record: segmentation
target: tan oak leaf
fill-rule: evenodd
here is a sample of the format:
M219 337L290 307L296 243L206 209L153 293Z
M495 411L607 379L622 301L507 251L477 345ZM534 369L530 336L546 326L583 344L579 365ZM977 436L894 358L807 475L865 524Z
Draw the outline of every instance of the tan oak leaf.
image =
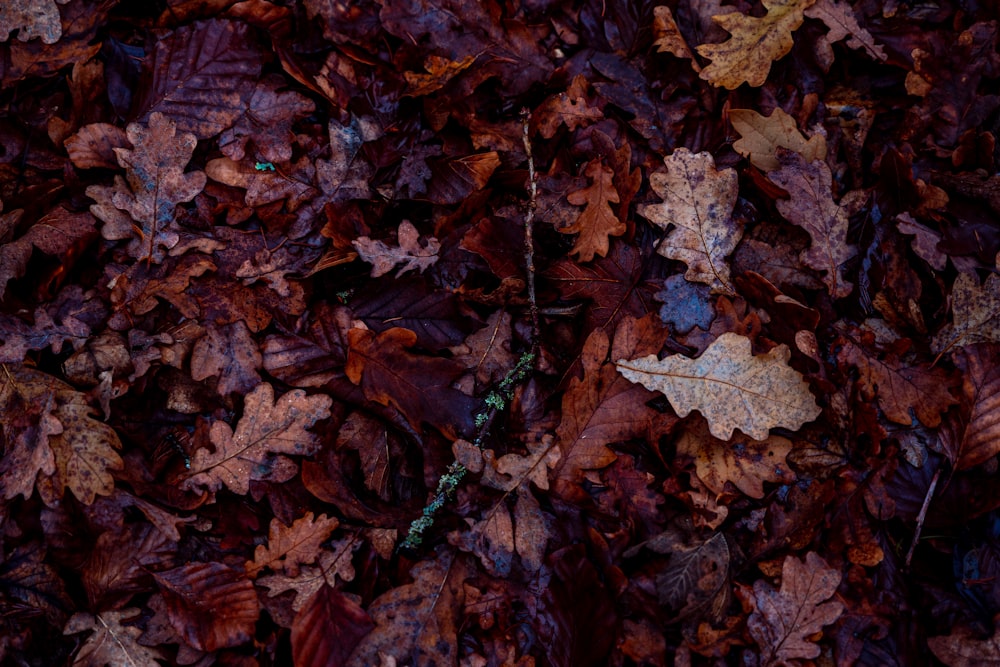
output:
M781 167L775 152L779 147L794 151L804 157L807 162L826 158L827 148L825 138L820 134L815 134L807 140L799 130L794 119L780 108L776 108L770 116L763 116L751 109L733 109L729 111L729 118L734 128L742 137L733 144L733 149L743 156L748 158L753 165L765 172L773 171Z
M823 37L829 45L848 37L847 46L856 49L864 49L870 56L883 62L888 58L883 47L876 43L871 33L859 24L850 3L833 0L816 0L815 4L805 10L805 16L823 21L830 31Z
M662 199L662 203L642 206L639 213L664 230L674 225L661 242L657 250L662 256L684 262L688 267L684 277L689 281L707 283L714 291L729 294L734 293L726 257L734 250L742 235L742 226L731 217L738 193L737 173L732 169L716 170L714 160L708 152L694 154L685 148L680 148L664 160L667 171L652 174L650 178L651 189Z
M712 17L715 22L731 34L729 39L719 44L701 44L696 49L698 54L713 61L700 72L700 77L718 87L723 87L733 90L745 82L754 87L763 86L773 62L781 58L789 52L793 44L792 32L801 26L804 19L804 10L813 4L814 0L762 0L767 11L766 15L758 18L735 12Z
M943 327L933 339L931 348L935 353L942 354L955 348L982 342L1000 342L1000 277L995 272L988 275L981 286L974 274L960 273L952 286L951 299L953 323Z
M419 233L412 223L404 219L398 226L397 245L390 245L380 240L373 240L365 235L351 242L362 260L373 265L371 273L372 278L378 277L387 273L397 266L396 277L413 270L423 271L438 261L441 245L438 239L431 237L421 243Z
M329 518L324 514L314 519L313 512L309 512L286 527L278 518L272 518L267 545L257 545L253 560L246 563L246 572L252 578L265 568L294 577L299 573L300 565L313 563L318 555L321 545L339 525L339 520L334 517Z
M584 210L572 225L559 229L561 233L570 234L575 233L579 235L570 253L582 262L591 261L595 255L606 256L609 249L609 237L622 235L626 230L626 225L616 217L609 204L620 202L619 196L613 184L613 171L598 160L592 160L586 167L585 174L590 180L590 184L582 189L571 192L567 195L567 201L575 206L584 205Z
M768 437L769 429L779 427L796 430L819 415L821 411L801 374L789 367L790 350L783 344L764 355L753 356L749 338L732 333L726 333L718 337L697 360L675 355L661 360L652 355L632 360L620 358L615 365L626 379L665 394L679 416L685 417L693 410L699 410L708 422L710 431L717 438L729 440L737 428L754 439L763 440Z

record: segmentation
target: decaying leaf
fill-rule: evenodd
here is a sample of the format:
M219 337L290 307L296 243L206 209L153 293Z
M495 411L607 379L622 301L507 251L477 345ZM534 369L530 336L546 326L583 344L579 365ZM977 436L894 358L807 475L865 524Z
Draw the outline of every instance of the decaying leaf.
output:
M123 625L123 621L136 621L141 615L141 610L132 608L117 610L108 610L95 614L80 611L71 617L63 630L64 634L76 634L84 631L93 630L77 653L73 665L80 667L94 667L144 665L154 665L158 659L167 659L159 649L142 645L138 641L143 630L135 625Z
M981 342L1000 342L1000 277L995 273L990 273L981 285L974 275L962 272L955 280L951 294L952 323L943 327L932 340L932 351L942 354L955 348Z
M688 149L680 148L664 160L667 171L651 174L650 187L664 202L641 207L639 213L664 230L674 225L660 243L657 251L665 257L685 262L688 266L686 280L707 283L715 291L729 294L734 293L726 257L734 250L742 235L742 228L732 215L738 192L737 175L734 169L716 170L714 160L709 153L692 154Z
M834 622L844 612L844 605L838 600L826 601L834 594L841 579L840 571L831 567L815 552L808 552L804 562L793 556L786 556L782 569L780 590L776 590L764 580L758 580L753 585L755 610L750 616L747 627L762 652L761 666L786 665L791 661L814 658L820 655L820 647L810 640L826 626Z
M313 512L307 512L304 516L297 520L290 526L284 526L278 518L272 519L267 547L261 544L255 551L253 561L247 561L246 570L251 579L264 568L284 573L291 577L295 577L299 573L300 565L313 563L320 552L320 546L339 524L339 520L334 517L328 519L324 513L314 520Z
M799 130L794 119L779 108L774 109L770 116L763 116L751 109L733 109L729 111L729 118L734 128L742 137L733 144L733 149L750 160L753 165L765 172L777 170L781 166L775 153L779 147L790 150L802 155L806 163L825 159L827 151L826 142L822 134L815 134L807 140Z
M823 21L829 30L824 39L829 43L838 42L846 37L848 46L855 49L864 49L871 57L884 62L887 56L883 47L877 43L869 31L859 25L852 6L847 2L839 2L835 0L816 0L815 4L805 9L805 16Z
M562 123L571 131L598 121L603 118L603 113L600 108L590 105L586 96L587 80L581 75L577 75L570 83L565 92L552 95L535 110L534 117L538 123L539 133L545 138L550 140L555 134Z
M255 583L268 589L271 597L293 589L296 595L292 605L293 610L300 611L309 603L311 598L324 586L335 587L342 583L354 580L356 574L352 562L353 553L362 546L363 542L355 534L342 539L335 540L329 549L321 549L315 565L303 565L295 575L277 574L261 576L256 579Z
M288 469L279 462L290 462L279 454L307 455L313 451L317 443L317 436L307 431L316 422L329 417L330 397L321 395L307 396L303 390L291 390L275 400L271 384L262 383L246 397L243 414L234 431L225 421L214 421L211 427L210 437L215 449L211 452L204 448L197 450L191 460L190 476L182 483L188 489L205 488L215 491L224 486L241 496L248 492L250 479L267 479L276 469L283 472ZM293 464L290 472L296 472Z
M292 627L291 640L294 663L297 667L325 667L329 665L345 665L357 645L375 626L372 620L351 594L344 593L328 585L323 585L310 599L296 616Z
M592 160L586 167L585 174L591 182L585 188L568 193L567 200L574 205L585 205L584 209L574 224L557 230L567 234L574 233L579 235L569 254L577 255L578 260L582 262L591 261L595 254L603 257L607 254L609 247L609 236L621 236L626 230L626 225L616 217L609 204L619 202L619 196L612 182L613 174L612 170L597 160Z
M63 36L58 5L66 5L71 0L9 0L0 7L0 42L8 41L11 32L16 31L18 39L24 43L39 36L43 44L55 44Z
M398 225L397 246L391 246L380 240L373 240L365 235L351 242L361 259L373 265L370 277L375 278L387 273L399 265L396 277L413 270L422 272L437 261L441 246L440 241L433 237L427 238L422 245L418 230L408 221L404 220Z
M677 442L677 452L694 458L697 475L708 488L719 496L723 494L727 482L731 483L742 492L753 498L764 498L763 482L786 484L795 482L795 475L787 465L786 458L793 448L793 443L785 437L771 435L764 440L756 440L738 437L726 442L711 436L702 420L687 426Z
M654 43L657 47L658 52L668 52L679 58L689 59L693 69L699 73L701 69L678 27L669 6L656 6L654 10L654 18L653 31L656 38Z
M948 422L941 432L940 445L956 469L965 470L990 460L1000 451L1000 345L993 343L980 343L961 348L956 354L956 362L963 371L963 379L961 409L958 414L952 413Z
M833 298L841 298L849 295L854 286L842 278L841 271L844 264L856 254L856 248L847 242L848 217L858 209L867 195L859 191L847 194L839 204L834 201L832 189L832 175L826 163L819 160L809 162L799 153L788 151L779 154L780 169L769 174L769 178L787 191L792 199L776 201L777 208L785 218L806 230L812 238L812 246L801 254L802 262L824 273L824 281Z
M745 82L754 87L763 86L773 62L781 58L789 52L793 44L792 34L803 22L805 9L812 5L815 0L764 0L763 4L767 11L766 15L759 18L735 12L713 16L713 20L732 35L722 44L701 44L696 49L700 55L711 60L711 64L702 69L700 76L714 85L733 90Z
M249 141L260 153L253 157L272 163L284 163L292 160L292 146L294 139L292 125L297 118L311 113L316 107L311 100L297 92L280 90L283 79L272 75L258 81L244 114L238 118L232 127L222 132L219 139L220 149L224 155L237 162L244 159Z
M758 441L766 439L770 428L781 427L796 430L819 415L821 411L802 376L787 364L791 354L786 346L780 345L764 355L753 356L749 338L728 332L715 340L698 359L675 355L659 360L655 354L633 360L619 359L615 364L624 377L665 395L679 416L685 417L693 410L698 410L707 419L712 436L728 441L736 428Z
M190 201L205 187L206 173L199 171L183 172L197 144L194 134L178 133L175 123L163 114L152 113L147 127L134 122L127 127L127 136L134 149L114 148L119 163L126 169L126 179L116 175L114 186L88 186L87 195L99 202L90 207L91 212L105 223L101 231L106 240L129 239L128 252L135 259L159 264L180 240L180 231L176 224L174 212L178 203Z

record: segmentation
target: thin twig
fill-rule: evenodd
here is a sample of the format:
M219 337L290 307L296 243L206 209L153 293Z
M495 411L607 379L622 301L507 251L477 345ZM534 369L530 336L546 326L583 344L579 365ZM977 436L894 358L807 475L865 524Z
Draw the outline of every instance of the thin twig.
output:
M925 519L941 473L941 468L938 467L932 479L916 521L916 526L912 542L905 559L905 567L909 568L915 549L920 539Z
M533 224L535 211L537 207L537 179L529 133L531 115L530 110L526 108L521 110L522 126L522 138L528 162L529 178L527 186L529 198L524 224L524 244L526 267L526 278L532 330L531 348L533 352L537 352L540 336L539 315L536 294L533 237Z

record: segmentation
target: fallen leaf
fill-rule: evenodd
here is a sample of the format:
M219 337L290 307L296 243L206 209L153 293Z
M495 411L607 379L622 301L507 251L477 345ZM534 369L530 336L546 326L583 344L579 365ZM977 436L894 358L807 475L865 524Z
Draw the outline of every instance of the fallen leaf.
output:
M807 265L824 273L824 281L833 298L843 298L851 293L853 285L841 277L841 271L844 264L857 254L856 248L847 242L849 216L860 208L866 195L859 190L844 196L839 204L834 201L832 189L833 185L832 175L826 163L818 160L809 163L800 153L789 151L779 154L780 169L769 174L769 178L788 192L791 199L776 201L777 208L786 219L806 230L812 239L812 246L801 254L802 261Z
M353 553L365 544L356 536L352 535L346 538L335 540L329 549L320 550L316 565L303 565L294 576L286 574L275 574L257 577L255 583L268 589L271 598L285 591L294 590L296 595L292 605L292 610L300 611L309 603L312 596L325 586L332 588L344 582L353 581L356 573L352 563Z
M291 637L292 655L296 667L331 667L349 664L348 659L361 640L375 628L373 621L351 594L344 593L328 585L323 585L309 600L296 616L292 626Z
M981 286L974 274L960 273L955 280L951 292L951 308L954 322L943 327L932 339L931 350L940 355L955 348L982 342L1000 342L1000 277L995 273L990 273Z
M775 152L779 147L793 151L801 155L806 163L825 159L827 151L826 142L822 134L815 134L807 140L799 130L794 119L783 111L780 107L776 107L770 116L762 116L752 109L730 109L729 118L735 130L740 133L740 139L733 143L733 149L741 155L748 158L753 165L765 172L777 170L781 166Z
M8 40L11 32L17 31L17 37L22 43L38 37L45 44L56 44L62 36L62 28L58 6L67 4L70 0L9 0L0 7L0 43Z
M73 213L61 206L57 206L40 218L16 239L0 245L0 300L4 297L9 280L25 276L33 250L55 257L64 257L81 244L85 244L97 236L94 216L87 212ZM16 211L5 216L16 224L15 218L20 218L20 213ZM5 226L0 219L0 229Z
M577 75L570 83L565 92L561 92L551 96L535 109L532 116L533 121L537 123L539 134L546 139L551 139L556 133L562 123L570 132L601 120L605 116L600 108L591 105L586 96L587 82L583 75Z
M116 531L106 531L100 535L84 567L83 582L91 608L113 608L125 603L135 594L156 589L148 573L174 567L177 545L151 524L129 524ZM123 558L122 553L129 553L129 558Z
M476 56L469 55L459 60L454 61L435 55L430 55L424 63L425 73L404 72L403 75L408 85L407 93L415 97L421 97L434 92L445 86L450 80L471 66L476 61Z
M313 512L308 512L289 526L285 526L277 518L272 519L267 546L261 545L256 548L253 560L246 563L246 572L253 579L264 567L294 577L298 574L300 565L313 563L319 554L321 545L339 525L339 520L334 517L328 519L324 513L314 520Z
M188 645L199 650L209 652L247 642L254 636L254 626L261 614L254 586L245 574L220 563L192 563L154 574L164 598L171 624Z
M428 238L421 245L419 231L409 221L405 220L399 224L397 238L398 245L392 247L380 240L373 240L365 235L351 242L357 250L359 258L373 265L370 277L375 278L385 274L400 265L395 275L398 277L407 272L416 270L422 272L438 261L441 248L440 241L433 237Z
M823 21L829 30L824 39L829 43L837 42L847 37L847 46L856 49L863 49L872 57L880 61L885 61L887 56L883 47L875 42L874 36L859 24L852 7L849 3L832 0L817 0L814 4L805 10L805 16Z
M579 262L590 262L595 254L602 257L606 256L609 249L609 236L621 236L626 230L626 225L615 216L608 202L619 203L619 196L612 182L613 171L598 160L593 160L588 163L584 173L590 180L590 184L582 189L570 192L567 196L569 204L586 206L573 225L558 229L562 233L579 235L569 254L577 256Z
M788 661L816 658L822 650L810 638L820 633L823 627L836 621L844 611L844 606L839 600L827 601L834 594L841 579L840 571L831 567L815 552L808 552L803 562L791 555L786 557L782 566L781 589L776 590L764 580L755 581L753 586L755 611L749 616L748 625L750 633L763 653L760 665L764 666L792 664Z
M144 665L158 664L157 660L167 660L166 656L158 649L140 644L138 640L143 631L135 625L123 625L123 620L130 621L138 620L141 615L141 610L132 608L117 610L108 610L95 614L79 612L71 617L63 630L63 635L75 634L89 630L93 630L75 656L74 667L94 667Z
M124 130L117 126L106 123L93 123L84 126L64 141L64 145L71 161L77 168L83 169L96 168L117 169L119 165L114 152L114 148L125 148L129 147L129 141Z
M963 372L961 411L957 414L952 414L940 436L940 445L956 470L966 470L992 459L1000 450L1000 346L994 343L980 343L961 348L955 355L956 364Z
M700 77L714 85L733 90L745 82L755 88L763 85L770 70L772 62L781 58L791 50L793 43L792 32L800 26L804 19L804 10L813 4L814 0L763 0L763 5L767 10L766 15L759 18L735 12L713 16L712 20L732 35L722 44L703 44L696 47L698 54L713 61L700 72Z
M292 147L294 140L292 126L295 120L314 112L315 106L311 99L294 91L281 91L284 81L281 76L270 75L258 81L244 112L229 129L222 132L219 139L220 150L224 155L237 162L244 159L249 141L259 152L253 158L273 163L288 163L293 157Z
M650 187L664 202L640 207L639 213L663 229L674 226L659 243L658 253L668 258L682 261L689 266L684 276L687 280L711 285L713 292L734 293L726 258L735 248L742 234L741 225L731 217L738 190L737 175L734 169L716 170L714 160L708 152L693 154L685 148L680 148L664 160L666 171L653 173L650 178Z
M181 239L174 212L177 203L190 201L205 187L206 173L199 171L185 173L184 168L190 160L197 143L194 134L178 133L175 123L161 113L150 114L148 127L134 122L128 126L126 132L133 149L114 148L119 163L126 169L126 179L116 176L114 186L88 186L87 195L99 202L90 207L91 213L105 222L101 232L106 240L129 239L128 252L135 259L155 263L161 263L166 255Z
M802 376L787 364L791 353L786 346L780 345L764 355L753 356L749 338L727 332L714 341L697 360L675 355L659 360L655 354L633 360L619 359L615 365L625 378L666 395L679 416L685 417L693 410L699 410L708 422L712 436L728 441L736 428L757 440L767 439L769 428L782 427L793 431L819 416L821 411Z
M244 495L248 492L250 479L265 479L281 458L274 455L286 454L307 455L317 446L317 436L306 431L317 422L328 417L331 398L322 395L308 396L300 389L289 391L276 400L270 383L262 383L245 398L243 415L234 431L225 421L213 421L209 437L216 450L209 452L205 447L197 450L191 460L190 475L182 482L182 488L189 489L205 488L214 491L225 486L235 493Z
M793 443L785 437L771 435L764 440L759 440L737 437L727 442L712 437L703 421L687 425L677 443L677 452L691 457L694 461L697 474L703 483L718 496L722 496L728 481L749 497L760 499L765 495L763 483L792 484L796 478L786 462L786 456L793 450Z
M986 667L992 665L1000 665L1000 631L995 630L990 637L982 637L978 631L974 630L963 624L957 624L949 635L929 637L927 641L927 645L936 658L949 667Z
M658 52L668 52L679 58L690 60L694 72L701 72L701 67L695 58L678 27L669 6L656 6L654 10L654 17L653 30L655 39L654 43L657 47Z
M501 161L496 151L491 151L459 157L428 161L431 171L431 177L427 195L430 201L437 204L458 204L471 194L484 188L495 170L500 166Z
M199 381L215 376L219 378L216 389L220 395L227 397L234 392L245 395L262 382L258 372L262 363L262 356L245 323L241 320L223 327L209 326L205 336L199 339L194 345L190 362L192 379Z

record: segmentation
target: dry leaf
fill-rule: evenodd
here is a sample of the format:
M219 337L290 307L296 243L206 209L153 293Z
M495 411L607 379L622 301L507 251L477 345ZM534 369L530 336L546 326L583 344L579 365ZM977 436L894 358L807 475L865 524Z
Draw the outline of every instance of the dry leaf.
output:
M679 416L685 417L693 410L699 410L708 422L712 436L728 441L736 428L758 441L766 439L770 428L780 427L796 430L819 415L821 411L802 376L787 364L791 351L782 344L764 355L753 356L750 339L733 333L725 333L713 342L698 359L690 359L676 354L659 361L655 354L633 360L619 359L615 364L624 377L665 395Z
M983 638L979 632L959 622L949 635L931 637L927 638L927 644L934 656L948 667L987 667L1000 665L1000 630L995 630L991 636Z
M263 382L245 399L243 415L234 431L225 421L214 421L209 435L216 451L210 452L204 448L197 450L191 460L190 476L181 485L187 489L206 488L213 491L225 486L235 493L244 495L248 492L250 479L266 479L281 459L276 454L309 455L317 445L317 436L307 431L316 422L329 417L329 409L332 402L328 396L307 396L303 390L291 390L275 401L272 386Z
M951 292L951 304L954 323L945 326L934 336L931 347L939 355L956 348L980 342L1000 342L1000 276L991 272L980 287L975 275L961 272L955 280Z
M141 645L138 640L143 631L138 626L121 624L124 616L129 620L137 620L141 615L141 610L132 608L102 611L96 615L84 612L75 613L66 624L62 634L74 634L88 630L93 630L77 653L73 663L74 667L91 667L155 665L157 660L168 659L158 649Z
M675 226L660 243L657 251L665 257L681 261L689 266L684 277L690 281L707 283L715 292L734 293L726 258L735 248L742 234L742 227L731 217L738 191L737 173L732 168L717 172L712 155L706 152L695 154L681 147L664 160L667 172L654 172L650 178L650 187L664 202L641 207L639 213L661 228L666 229L671 225Z
M587 81L583 75L577 75L570 83L565 92L552 95L535 110L533 118L538 125L538 130L543 138L548 139L554 137L560 125L564 123L568 130L572 131L603 119L604 115L601 109L590 105L586 96Z
M590 180L590 184L582 189L570 192L567 196L569 203L577 206L585 204L585 208L573 224L557 230L567 234L575 233L580 234L569 254L577 256L579 262L590 262L595 254L602 257L606 256L609 249L609 237L623 235L627 226L616 217L608 202L619 203L619 196L613 184L613 171L599 160L595 159L588 163L584 173Z
M716 86L721 86L731 90L746 82L752 87L763 86L773 62L790 52L793 43L792 32L800 26L804 19L803 11L816 0L762 0L768 14L759 18L745 15L735 12L711 17L715 22L731 34L731 38L720 44L701 44L696 49L700 55L713 61L700 72L700 77Z
M829 30L824 39L828 44L836 42L848 37L847 43L849 47L856 49L863 48L869 55L878 60L884 61L888 58L883 47L876 43L872 35L865 29L859 25L852 6L847 2L838 2L834 0L816 0L815 4L805 10L805 15L810 18L822 20Z
M768 172L778 169L780 165L776 153L777 148L784 148L801 154L807 163L825 159L827 151L825 138L820 134L815 134L807 140L799 130L794 119L779 108L774 109L770 116L765 117L750 109L730 109L729 118L734 128L742 137L733 144L733 149L741 155L748 158L752 164L763 171Z
M18 31L18 39L24 43L39 36L43 44L56 44L62 36L62 27L58 5L66 5L71 0L6 0L0 7L0 42L7 41L12 31Z
M373 240L366 236L361 237L351 242L362 260L372 264L371 278L375 278L390 272L395 266L400 265L395 277L414 270L423 271L438 261L438 254L441 248L440 240L430 237L425 240L425 245L421 245L419 232L409 221L405 220L399 224L397 237L398 245L393 247L380 240Z
M810 640L826 626L834 622L844 612L844 606L839 600L827 601L835 592L841 580L841 571L830 567L816 552L808 552L804 563L793 556L786 556L782 569L781 590L776 590L763 580L756 581L753 586L755 610L749 617L748 626L750 633L762 651L760 666L789 665L798 660L814 658L820 655L820 647Z
M403 75L408 85L407 94L417 97L425 96L442 88L453 78L470 67L476 61L476 56L470 55L456 61L452 61L437 55L429 55L424 64L426 73L403 72Z
M125 132L134 149L114 148L118 161L126 170L126 179L116 176L114 186L88 186L87 195L99 202L90 207L91 212L105 223L101 231L106 240L129 239L128 252L136 260L159 263L180 240L180 230L175 220L174 209L178 203L190 201L205 187L206 175L202 171L184 172L198 142L194 135L186 133L178 135L175 123L161 113L152 113L147 127L137 123L130 124Z
M291 160L293 155L292 146L294 139L292 124L297 118L313 113L315 106L312 100L294 91L279 91L285 81L280 76L270 75L258 81L245 113L237 119L233 126L221 133L219 140L220 150L224 155L237 162L244 159L248 142L252 141L259 152L252 157L273 163L285 163Z
M805 229L812 239L811 247L801 253L802 261L807 265L824 273L824 281L833 298L841 298L849 295L853 288L852 284L841 277L841 267L856 254L856 248L847 242L849 216L860 207L866 194L856 191L845 196L839 205L834 200L832 174L824 161L807 162L803 155L788 151L779 154L781 169L770 173L769 178L790 193L790 200L778 200L776 204L779 211L789 221Z
M328 519L324 513L314 520L313 512L307 512L304 516L298 519L290 526L285 526L278 518L272 519L267 546L261 545L256 548L253 560L246 563L246 572L253 579L263 568L269 568L276 573L280 572L292 577L297 576L300 565L313 563L319 554L321 545L339 525L339 520L334 517Z
M356 573L352 561L353 553L365 543L356 536L352 535L345 538L334 541L329 549L320 550L316 565L303 565L295 576L276 574L258 577L254 583L269 589L269 596L274 597L285 591L294 590L296 595L292 605L293 610L300 611L309 603L311 597L325 585L332 588L343 582L353 581ZM392 553L391 546L388 553Z
M657 47L658 52L668 52L679 58L691 60L691 65L695 72L701 72L701 67L695 58L678 27L669 6L656 6L654 10L654 17L653 30L655 39L654 43Z
M746 495L759 499L765 497L763 482L789 484L795 482L795 475L787 465L786 457L793 448L793 443L785 437L771 435L764 440L755 440L742 437L737 437L727 442L711 437L704 422L700 420L687 426L677 442L677 452L694 458L697 475L708 488L719 496L724 493L726 483L730 482Z
M982 343L963 347L955 356L956 363L963 372L962 408L958 414L951 413L940 435L940 445L956 470L965 470L990 460L1000 451L1000 345L989 343Z

